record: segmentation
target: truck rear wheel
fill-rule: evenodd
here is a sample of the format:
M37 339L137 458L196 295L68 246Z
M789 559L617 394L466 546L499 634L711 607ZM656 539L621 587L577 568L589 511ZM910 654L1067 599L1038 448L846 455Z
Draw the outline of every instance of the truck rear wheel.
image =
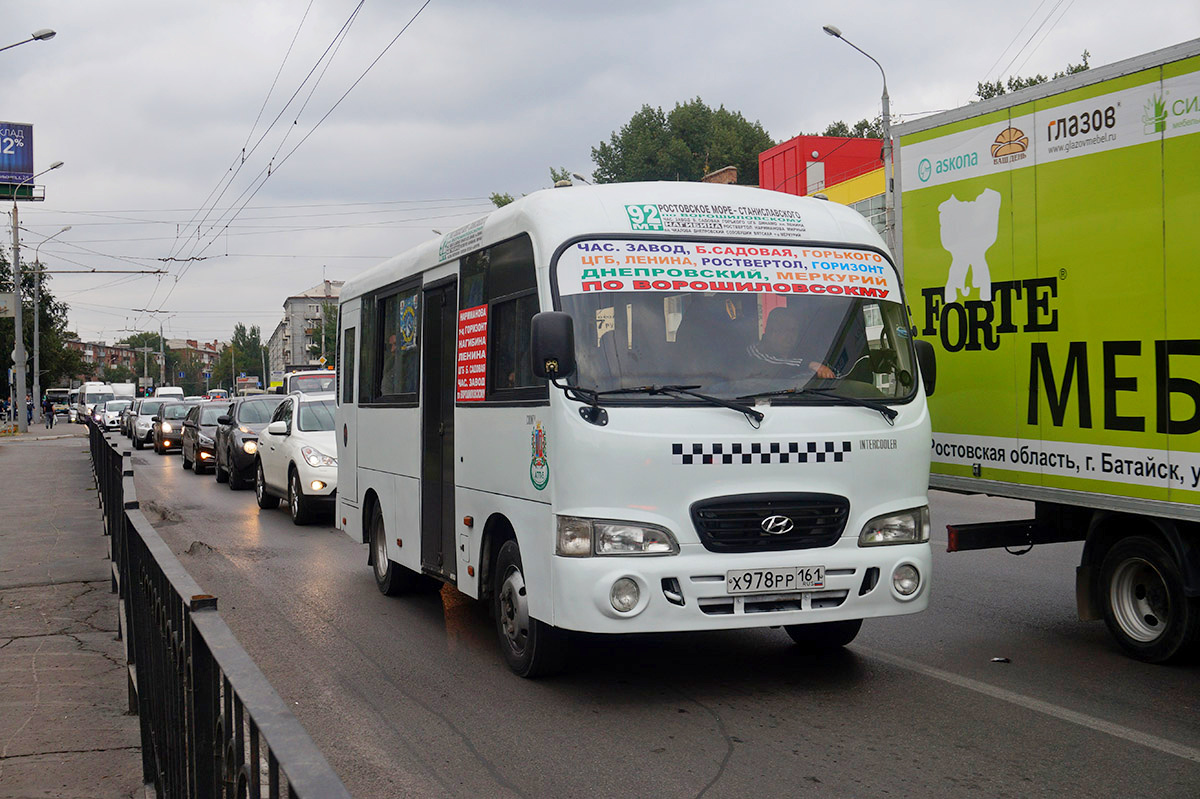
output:
M1151 663L1165 662L1187 654L1200 639L1200 599L1189 599L1184 593L1181 572L1171 555L1157 540L1142 536L1133 536L1117 542L1105 556L1101 569L1100 588L1105 620L1109 630L1127 652L1136 658Z
M829 651L843 647L852 642L862 627L862 619L798 625L785 625L784 629L797 645L813 652Z

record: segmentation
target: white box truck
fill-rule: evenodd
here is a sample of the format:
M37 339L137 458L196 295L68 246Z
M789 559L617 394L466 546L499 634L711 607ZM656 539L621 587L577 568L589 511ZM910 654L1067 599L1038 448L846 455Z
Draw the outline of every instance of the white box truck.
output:
M1023 499L1035 503L1034 519L949 526L950 551L1068 541L1085 541L1075 585L1081 619L1102 619L1122 646L1139 659L1157 663L1184 654L1200 640L1200 331L1196 311L1200 290L1200 39L899 126L898 241L915 335L934 345L940 371L937 395L930 400L933 425L931 487Z

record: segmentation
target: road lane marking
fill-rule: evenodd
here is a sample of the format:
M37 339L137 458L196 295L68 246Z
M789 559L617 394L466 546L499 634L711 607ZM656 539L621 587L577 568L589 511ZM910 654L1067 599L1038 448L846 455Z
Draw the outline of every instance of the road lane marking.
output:
M932 678L1074 724L1196 763L1200 763L1200 750L1164 738L1139 731L1044 701L877 650L861 646L853 646L854 650L903 669L913 671Z

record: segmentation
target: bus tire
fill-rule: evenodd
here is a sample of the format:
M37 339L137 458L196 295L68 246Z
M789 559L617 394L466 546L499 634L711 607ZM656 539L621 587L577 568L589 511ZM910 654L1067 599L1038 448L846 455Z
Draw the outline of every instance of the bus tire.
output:
M1162 663L1188 655L1200 640L1200 598L1189 598L1184 594L1182 573L1173 557L1159 541L1146 536L1131 536L1115 543L1103 559L1100 575L1100 593L1105 622L1110 632L1130 655L1145 662Z
M429 588L430 584L435 582L389 559L386 550L386 530L381 506L377 501L373 503L369 526L369 539L371 550L370 561L378 590L384 595L391 596L420 592Z
M494 614L501 651L510 668L519 676L529 678L547 676L561 671L565 665L568 646L568 633L530 616L519 548L516 540L510 538L501 547L497 555L492 596Z
M784 629L796 645L813 652L820 652L838 649L847 645L854 640L862 626L862 619L797 625L785 625Z
M266 486L264 472L260 461L256 461L256 479L255 484L256 500L260 509L269 510L277 508L280 503L280 499L276 496L270 494Z

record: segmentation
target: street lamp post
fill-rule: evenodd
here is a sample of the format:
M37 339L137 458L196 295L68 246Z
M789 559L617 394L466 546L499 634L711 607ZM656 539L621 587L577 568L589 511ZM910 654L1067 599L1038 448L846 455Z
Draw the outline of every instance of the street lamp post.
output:
M43 422L43 414L41 402L40 365L40 289L42 270L39 258L40 247L52 239L65 232L71 230L71 225L64 227L54 234L46 238L35 247L34 270L35 274L34 301L33 378L33 397L35 404L35 422Z
M882 155L885 173L885 241L895 257L894 200L892 168L892 140L890 130L890 106L885 73L881 64L872 56L845 38L840 29L832 25L824 25L823 30L827 34L841 40L871 60L880 70L883 80L882 103L882 121L881 125L883 138Z
M52 39L56 34L55 30L47 29L39 29L31 34L30 38L0 48L0 52L33 41L42 41Z
M16 196L21 186L32 181L41 175L63 166L63 161L56 161L48 168L25 179L13 186L12 193L13 206L12 211L12 268L14 292L14 348L13 353L16 394L13 405L19 410L17 414L17 428L20 433L27 432L28 428L26 410L23 406L24 398L19 395L26 392L26 374L25 363L27 356L24 344L23 329L23 302L21 294L21 278L18 210Z

